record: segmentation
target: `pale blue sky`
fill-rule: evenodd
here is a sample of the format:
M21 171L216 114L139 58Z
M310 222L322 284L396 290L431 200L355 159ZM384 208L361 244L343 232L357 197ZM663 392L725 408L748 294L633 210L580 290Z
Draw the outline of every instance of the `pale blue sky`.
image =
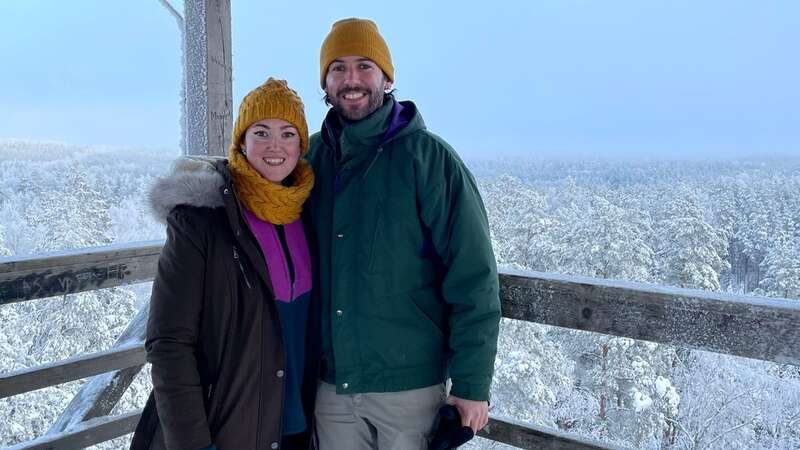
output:
M792 0L754 2L735 0L594 1L586 0L443 2L408 0L392 3L344 1L328 2L233 0L234 102L270 75L287 79L305 100L310 130L317 130L326 109L318 83L319 45L335 20L353 15L376 20L393 53L399 98L415 100L428 126L467 157L492 157L512 154L551 157L731 157L770 154L800 154L800 2ZM180 37L175 21L156 0L32 0L20 1L2 0L0 10L0 138L47 139L71 143L178 148L179 142Z

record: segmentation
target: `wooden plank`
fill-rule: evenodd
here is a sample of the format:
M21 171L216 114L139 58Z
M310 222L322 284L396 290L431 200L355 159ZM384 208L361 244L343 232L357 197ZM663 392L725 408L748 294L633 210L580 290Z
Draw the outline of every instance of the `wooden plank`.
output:
M157 262L163 242L156 240L65 251L22 258L0 258L0 305L11 303L112 287L152 280L156 271Z
M230 0L184 0L184 40L185 124L184 154L225 156L227 152L232 128L232 68Z
M58 362L20 370L0 375L0 399L14 395L84 378L113 370L145 364L145 352L142 342L132 342L119 347L100 352L84 355Z
M490 417L489 422L485 428L479 432L477 436L523 449L552 450L626 450L622 447L599 443L589 439L581 438L575 435L562 432L558 430L541 427L516 421L511 419Z
M47 435L60 433L70 430L82 422L109 414L132 382L143 366L135 365L136 366L94 376L81 387L62 414L56 419L47 432ZM149 310L149 302L146 302L141 308L115 343L113 348L119 348L129 342L143 342L145 338L147 321Z
M511 318L668 344L800 366L800 301L784 299L771 299L578 277L531 272L502 272L500 278L504 315ZM162 241L147 242L65 252L41 258L0 259L0 304L149 280L154 277Z
M501 276L501 298L504 316L509 318L648 341L800 366L800 300L763 298L596 279L540 273L503 272Z
M602 444L555 430L541 428L508 419L490 418L489 424L478 435L484 438L525 449L558 450L626 450L621 447ZM3 449L4 450L62 450L83 448L118 437L134 431L142 410L138 410L127 414L111 417L101 417L84 422L69 432L43 436L36 440Z
M142 411L142 409L116 416L101 417L85 422L75 429L68 432L52 435L47 435L34 440L7 447L1 450L72 450L81 449L125 435L134 431Z

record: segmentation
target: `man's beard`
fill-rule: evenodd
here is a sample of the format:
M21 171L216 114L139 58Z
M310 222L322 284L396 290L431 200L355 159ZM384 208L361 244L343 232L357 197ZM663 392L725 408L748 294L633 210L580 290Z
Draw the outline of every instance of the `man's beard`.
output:
M329 97L328 99L334 109L340 116L349 121L357 121L363 119L382 106L384 94L380 88L373 91L361 88L341 88L334 97ZM367 104L362 107L347 107L343 106L341 96L351 92L364 92L367 96Z

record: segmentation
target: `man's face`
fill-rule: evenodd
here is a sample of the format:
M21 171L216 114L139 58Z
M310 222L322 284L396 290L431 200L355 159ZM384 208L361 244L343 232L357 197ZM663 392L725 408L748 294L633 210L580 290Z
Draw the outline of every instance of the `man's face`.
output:
M361 120L380 107L383 103L384 91L391 89L391 82L387 80L379 66L369 59L359 56L348 56L335 59L329 66L325 80L325 91L332 106L341 116L348 120L353 121Z

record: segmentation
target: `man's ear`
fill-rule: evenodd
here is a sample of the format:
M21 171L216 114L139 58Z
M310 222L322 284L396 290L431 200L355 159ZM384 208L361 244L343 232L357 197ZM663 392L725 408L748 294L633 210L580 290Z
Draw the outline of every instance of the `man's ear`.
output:
M384 91L387 92L391 90L393 86L393 82L387 79L385 79L384 82Z

